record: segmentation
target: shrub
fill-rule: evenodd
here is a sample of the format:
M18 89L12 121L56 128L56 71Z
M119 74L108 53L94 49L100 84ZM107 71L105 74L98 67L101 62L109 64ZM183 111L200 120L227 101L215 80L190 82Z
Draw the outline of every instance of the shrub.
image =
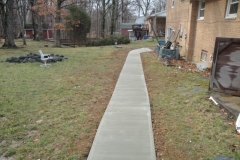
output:
M86 46L102 46L109 45L113 45L115 44L115 40L117 40L117 44L126 44L130 43L130 38L129 40L128 36L118 35L120 36L109 36L103 39L95 40L89 40L86 44Z

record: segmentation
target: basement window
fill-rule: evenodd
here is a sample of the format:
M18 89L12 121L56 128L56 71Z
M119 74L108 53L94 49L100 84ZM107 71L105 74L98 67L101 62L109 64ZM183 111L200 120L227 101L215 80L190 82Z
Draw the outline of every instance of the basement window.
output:
M202 50L201 53L201 61L207 61L207 56L208 52L204 50Z
M179 37L181 40L183 33L183 24L180 24Z
M228 0L227 8L226 13L226 18L233 18L237 17L237 13L238 9L239 0Z

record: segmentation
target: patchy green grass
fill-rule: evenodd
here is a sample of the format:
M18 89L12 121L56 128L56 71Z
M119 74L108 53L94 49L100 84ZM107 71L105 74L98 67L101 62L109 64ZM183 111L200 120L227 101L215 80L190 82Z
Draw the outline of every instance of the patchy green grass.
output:
M144 54L142 57L144 66L144 70L148 87L152 109L153 127L157 159L161 160L162 159L172 160L179 159L183 160L204 159L215 159L216 156L230 157L240 160L240 138L231 122L226 114L221 112L212 102L208 100L209 96L208 89L209 80L199 74L193 73L183 70L179 70L178 67L167 67L163 65L152 54Z
M85 47L73 48L69 47L59 48L53 48L52 42L43 42L45 41L36 42L28 40L26 46L21 46L21 42L16 42L18 46L23 47L18 49L0 49L0 61L4 60L8 57L25 55L31 52L38 54L39 48L45 53L61 54L68 58L62 62L53 63L51 67L44 68L40 67L40 63L28 63L20 64L0 62L1 73L0 76L0 156L9 157L21 160L44 159L86 159L99 123L111 96L120 72L124 63L128 52L133 49L137 48L146 47L154 48L157 42L150 42L142 41L134 42L128 45L120 45L124 48L115 48L114 46L92 47L87 48ZM50 47L42 47L47 43Z

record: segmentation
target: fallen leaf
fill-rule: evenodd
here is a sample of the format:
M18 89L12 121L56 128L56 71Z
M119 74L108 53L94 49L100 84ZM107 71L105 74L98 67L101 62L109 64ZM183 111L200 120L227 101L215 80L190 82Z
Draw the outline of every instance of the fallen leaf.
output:
M42 121L44 120L39 120L35 122L38 124L42 123Z
M37 138L35 138L34 141L35 142L39 141L39 139Z

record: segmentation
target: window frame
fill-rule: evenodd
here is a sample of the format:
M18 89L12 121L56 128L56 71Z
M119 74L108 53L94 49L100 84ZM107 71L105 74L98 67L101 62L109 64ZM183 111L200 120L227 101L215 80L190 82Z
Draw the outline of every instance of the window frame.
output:
M182 39L183 33L183 24L180 24L180 25L179 38Z
M171 26L169 26L165 29L167 29L167 33L166 36L167 34L166 38L166 42L169 41L170 41L171 35L173 30Z
M171 8L175 8L174 7L175 0L172 0L171 3Z
M198 12L198 20L203 20L205 15L205 7L206 9L205 5L205 1L199 1ZM203 11L204 13L203 17L200 17L200 12ZM204 4L204 9L201 8L202 4L203 2Z
M207 57L208 53L206 50L201 50L201 56L200 60L206 62L207 61Z
M226 15L225 18L236 18L237 16L238 10L237 8L237 12L233 14L230 14L230 8L232 4L236 4L237 3L239 7L239 1L239 0L238 1L238 2L232 2L232 0L228 0L227 5L226 11Z

